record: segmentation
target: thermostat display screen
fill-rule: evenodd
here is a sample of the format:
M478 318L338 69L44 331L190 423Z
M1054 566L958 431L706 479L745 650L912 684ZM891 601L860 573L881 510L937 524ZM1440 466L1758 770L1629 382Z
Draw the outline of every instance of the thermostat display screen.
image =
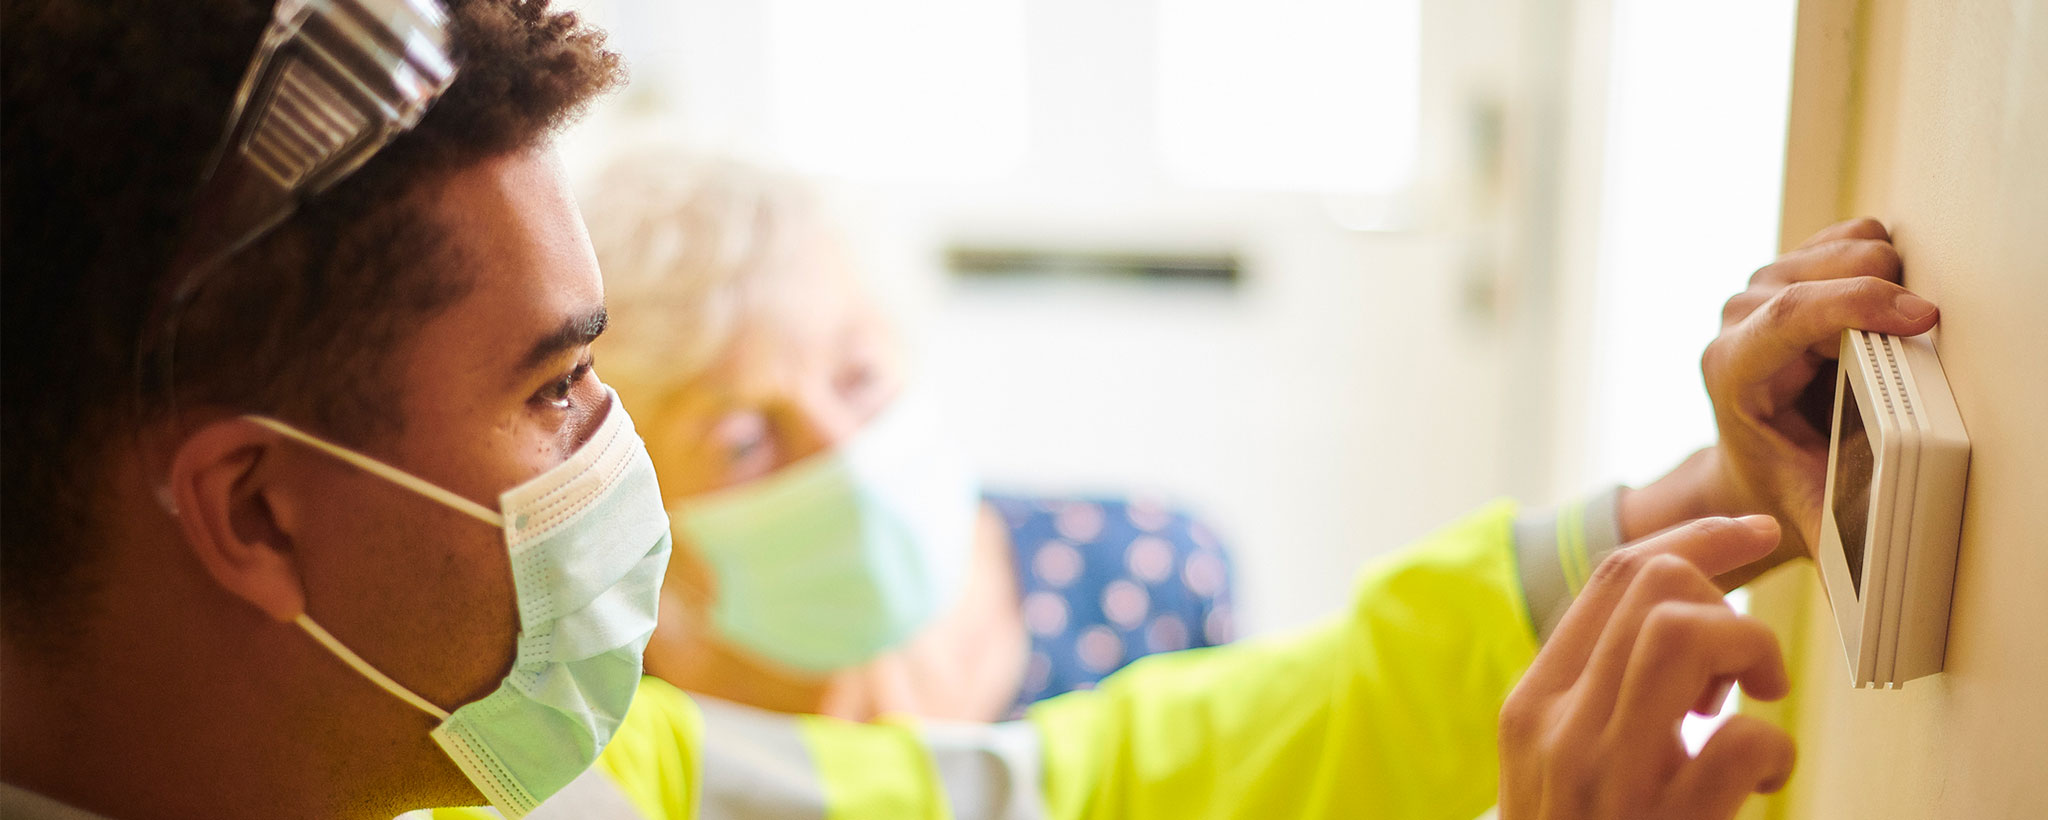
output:
M1874 455L1854 391L1845 389L1841 393L1842 405L1837 424L1837 452L1833 512L1856 596L1861 597L1861 579L1865 558Z

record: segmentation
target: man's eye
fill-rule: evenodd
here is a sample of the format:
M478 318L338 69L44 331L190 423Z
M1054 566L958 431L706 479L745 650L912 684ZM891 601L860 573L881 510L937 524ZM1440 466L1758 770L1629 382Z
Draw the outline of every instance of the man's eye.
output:
M592 368L592 363L587 360L580 363L563 378L543 388L537 397L552 407L565 410L571 406L570 398L574 387L588 375Z

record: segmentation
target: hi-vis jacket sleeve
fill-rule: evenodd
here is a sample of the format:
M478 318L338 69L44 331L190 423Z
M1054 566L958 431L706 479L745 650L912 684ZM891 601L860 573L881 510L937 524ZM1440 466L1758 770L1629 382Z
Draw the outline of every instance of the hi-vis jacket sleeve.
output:
M1029 714L1042 737L1046 803L1050 816L1060 818L1357 818L1470 820L1497 802L1497 718L1504 699L1538 649L1517 574L1512 505L1499 502L1366 569L1352 610L1299 633L1220 648L1156 656L1139 661L1095 690L1047 700Z
M707 820L961 820L1256 818L1345 818L1349 820L1471 820L1496 802L1496 721L1503 700L1538 649L1538 624L1569 603L1571 569L1612 550L1612 497L1517 520L1512 503L1496 503L1366 567L1352 608L1306 630L1219 647L1149 657L1119 672L1098 688L1039 703L1022 722L988 725L857 724L822 717L777 715L682 693L652 677L644 682L624 724L579 793L548 801L532 817L703 818ZM487 817L472 810L441 810L439 818Z

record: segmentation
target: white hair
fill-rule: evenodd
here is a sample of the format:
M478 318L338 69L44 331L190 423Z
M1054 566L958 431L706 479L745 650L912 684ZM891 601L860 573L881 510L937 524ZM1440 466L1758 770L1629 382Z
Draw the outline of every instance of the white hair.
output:
M822 210L809 188L793 177L730 158L692 153L677 146L654 144L623 153L599 172L579 200L604 277L612 323L600 346L604 376L623 396L638 394L653 403L716 364L740 333L787 290L805 288L804 277L815 274L793 263L805 247L828 235Z

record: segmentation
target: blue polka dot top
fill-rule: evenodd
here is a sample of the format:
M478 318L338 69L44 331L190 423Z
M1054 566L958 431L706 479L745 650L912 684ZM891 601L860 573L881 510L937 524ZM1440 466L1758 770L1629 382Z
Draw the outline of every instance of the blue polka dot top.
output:
M1070 691L1091 688L1107 675L1142 657L1154 653L1223 644L1232 639L1234 628L1231 603L1232 568L1227 552L1208 528L1182 511L1160 503L1139 499L1021 497L990 494L984 498L1003 517L1012 540L1024 624L1030 638L1031 654L1011 717L1019 717L1028 704Z

